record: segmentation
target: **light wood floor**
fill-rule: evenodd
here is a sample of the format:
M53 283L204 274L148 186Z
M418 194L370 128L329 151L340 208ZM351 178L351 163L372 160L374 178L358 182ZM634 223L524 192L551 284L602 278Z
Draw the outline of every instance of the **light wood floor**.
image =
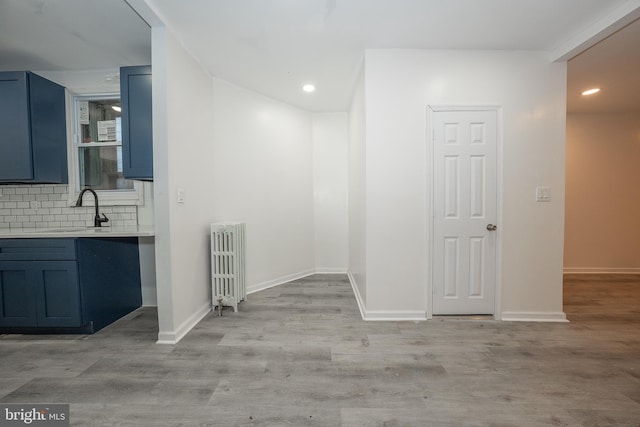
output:
M388 426L590 426L640 426L640 280L626 276L568 276L565 285L565 310L571 323L528 323L443 319L426 322L362 322L349 284L344 276L319 275L250 295L237 314L226 311L222 319L210 314L176 346L156 345L157 323L155 309L143 309L92 336L0 336L0 403L71 403L71 426Z

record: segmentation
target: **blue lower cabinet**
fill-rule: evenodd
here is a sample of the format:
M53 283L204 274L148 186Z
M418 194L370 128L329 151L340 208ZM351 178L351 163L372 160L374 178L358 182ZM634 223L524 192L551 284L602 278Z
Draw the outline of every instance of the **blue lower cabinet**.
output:
M35 295L37 326L42 327L78 327L83 325L80 298L80 291L77 261L40 261L33 263L33 283L35 287Z
M86 239L10 239L0 240L0 332L34 332L38 333L83 332L95 332L141 306L141 286L137 238Z
M85 318L91 321L93 330L97 331L136 309L142 305L141 283L138 242L137 238L86 238L77 240L78 260L80 276L82 303Z
M24 327L37 325L37 320L35 300L35 290L31 283L32 269L32 263L20 261L2 261L0 264L0 326L22 326Z

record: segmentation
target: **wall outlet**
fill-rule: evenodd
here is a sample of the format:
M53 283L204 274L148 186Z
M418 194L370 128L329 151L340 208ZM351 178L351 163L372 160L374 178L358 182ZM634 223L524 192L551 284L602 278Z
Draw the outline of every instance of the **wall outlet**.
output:
M177 202L180 204L184 204L185 202L185 192L184 188L178 188L177 191Z
M545 186L538 186L540 187L536 187L536 201L539 202L550 202L550 188Z

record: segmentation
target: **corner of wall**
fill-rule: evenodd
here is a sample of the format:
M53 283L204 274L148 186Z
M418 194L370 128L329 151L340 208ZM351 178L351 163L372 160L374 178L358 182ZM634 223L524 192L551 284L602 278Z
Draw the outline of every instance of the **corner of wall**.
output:
M173 331L159 331L157 344L164 344L175 345L211 311L212 307L210 302L207 302L198 309L190 316L186 319Z

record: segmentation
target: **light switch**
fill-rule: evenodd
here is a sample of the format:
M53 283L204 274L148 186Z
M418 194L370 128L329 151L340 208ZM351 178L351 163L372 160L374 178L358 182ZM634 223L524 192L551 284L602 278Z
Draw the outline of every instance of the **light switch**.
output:
M184 188L178 188L177 191L177 202L180 204L184 204L185 202L185 192Z
M536 187L536 201L539 202L550 202L550 188L545 186L538 186L540 187Z

